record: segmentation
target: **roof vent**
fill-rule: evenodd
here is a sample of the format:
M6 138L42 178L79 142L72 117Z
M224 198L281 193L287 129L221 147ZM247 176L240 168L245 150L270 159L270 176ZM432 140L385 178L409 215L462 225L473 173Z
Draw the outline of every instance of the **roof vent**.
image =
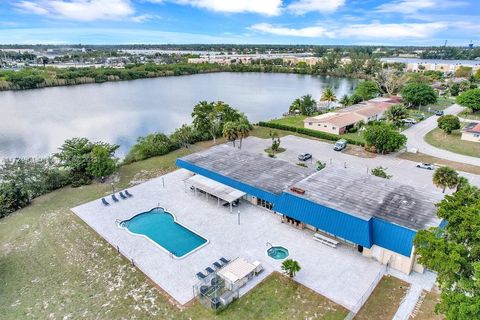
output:
M305 194L305 190L297 187L291 187L290 190L295 193L302 195Z

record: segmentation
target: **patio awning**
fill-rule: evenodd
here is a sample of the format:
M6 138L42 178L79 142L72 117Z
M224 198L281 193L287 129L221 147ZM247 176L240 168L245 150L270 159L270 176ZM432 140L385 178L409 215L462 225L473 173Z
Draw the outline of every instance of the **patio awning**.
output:
M223 200L230 203L244 196L246 193L240 191L218 182L197 174L185 180L185 183L190 185L198 189L202 190Z
M256 266L253 264L248 262L242 258L237 258L217 272L219 276L231 282L231 283L235 283L240 280L243 279L256 270Z

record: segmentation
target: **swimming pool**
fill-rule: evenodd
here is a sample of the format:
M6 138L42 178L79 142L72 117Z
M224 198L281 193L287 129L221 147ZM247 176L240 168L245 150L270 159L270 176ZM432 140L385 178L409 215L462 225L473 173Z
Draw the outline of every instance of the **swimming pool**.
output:
M120 227L125 229L129 232L136 235L140 235L145 237L156 244L162 249L173 255L176 258L180 259L197 250L208 243L207 239L201 236L184 226L178 223L174 215L163 208L158 207L146 212L138 214L128 220L123 221L119 223Z
M289 255L289 251L285 247L279 246L271 246L267 251L267 255L272 258L276 260L282 260L288 257Z

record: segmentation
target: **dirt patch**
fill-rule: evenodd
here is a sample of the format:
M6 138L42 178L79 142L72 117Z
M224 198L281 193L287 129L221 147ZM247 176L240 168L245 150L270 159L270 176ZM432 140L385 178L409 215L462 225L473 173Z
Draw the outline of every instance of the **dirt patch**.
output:
M364 148L357 146L349 145L343 152L347 154L363 158L376 158L377 156L375 153L369 152L364 149Z

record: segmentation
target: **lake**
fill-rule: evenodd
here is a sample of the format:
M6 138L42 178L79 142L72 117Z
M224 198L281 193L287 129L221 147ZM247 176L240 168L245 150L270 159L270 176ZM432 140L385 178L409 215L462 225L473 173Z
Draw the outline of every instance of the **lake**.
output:
M245 113L252 122L280 117L287 109L294 99L306 94L312 94L317 100L326 86L334 87L338 98L353 91L356 80L340 78L290 74L246 73L211 73L207 74L159 78L64 87L56 87L24 91L12 91L0 92L0 158L11 157L32 157L43 156L53 153L66 139L74 137L86 137L94 141L102 141L119 144L118 156L123 156L139 136L158 131L168 134L184 123L190 123L193 106L201 100L221 100Z

